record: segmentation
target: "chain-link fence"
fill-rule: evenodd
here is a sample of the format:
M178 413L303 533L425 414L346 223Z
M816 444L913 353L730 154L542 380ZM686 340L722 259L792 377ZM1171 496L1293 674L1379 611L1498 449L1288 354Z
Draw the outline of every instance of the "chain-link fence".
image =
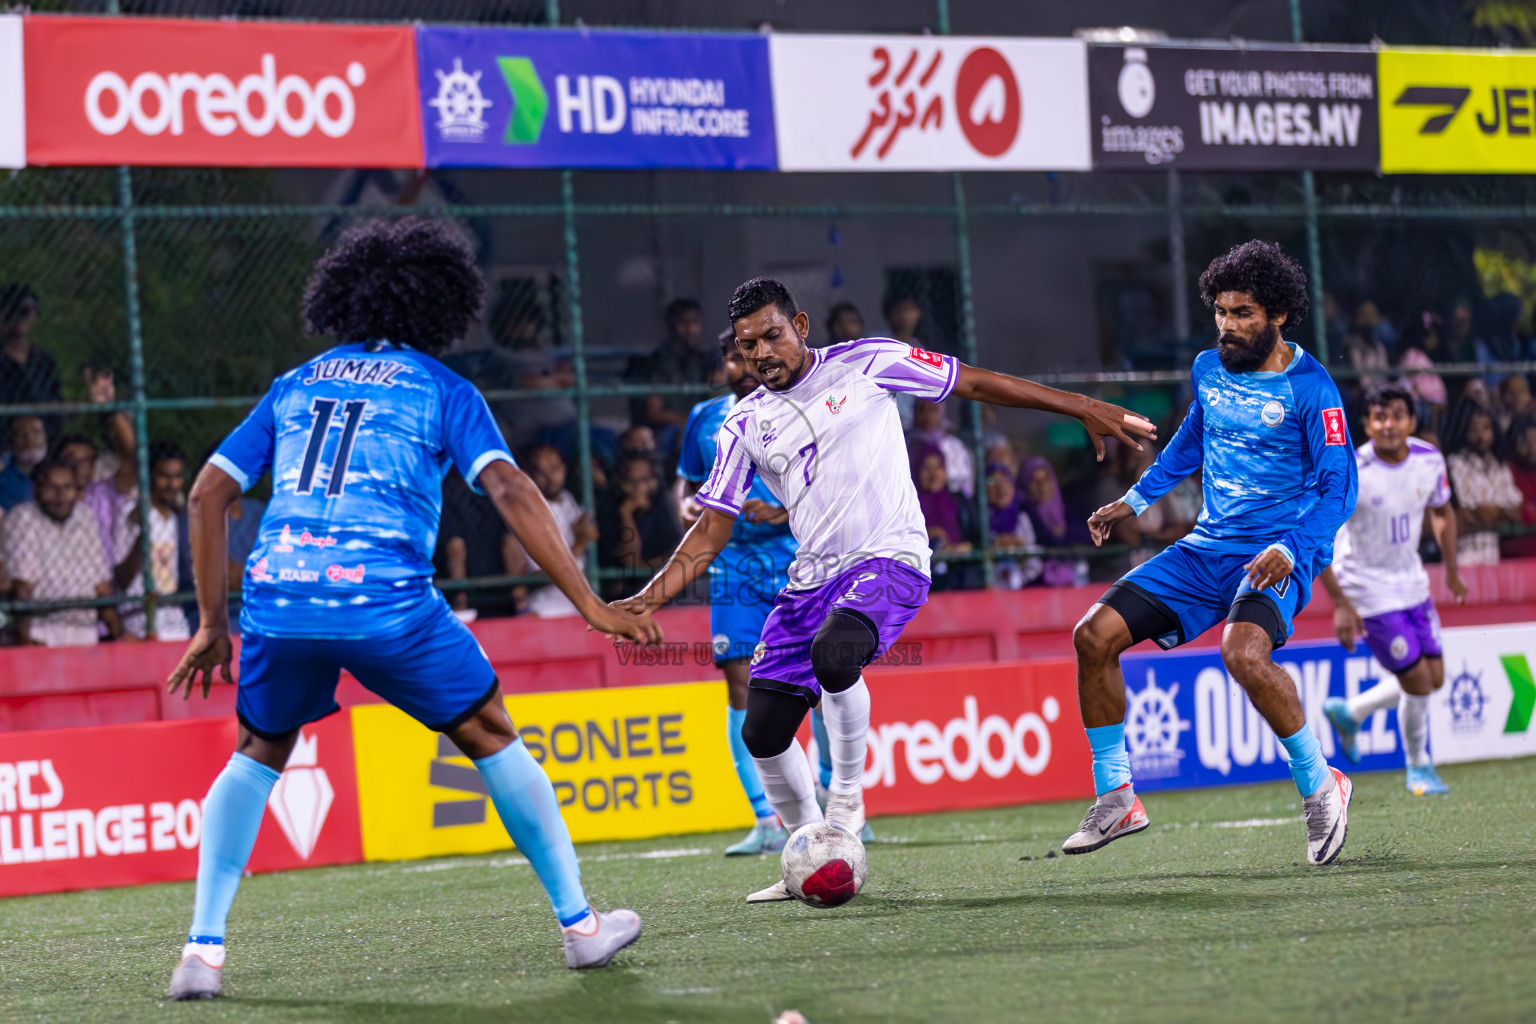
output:
M792 286L824 342L838 310L852 305L866 334L895 336L984 365L1093 394L1148 413L1169 437L1186 404L1189 358L1211 342L1194 281L1209 258L1250 236L1276 238L1310 270L1314 315L1293 335L1351 387L1358 376L1398 372L1409 350L1429 357L1421 399L1428 429L1457 432L1460 394L1523 371L1536 276L1532 179L1285 174L806 174L669 172L80 169L32 167L0 181L0 311L7 318L0 361L0 445L11 451L0 484L4 603L11 642L97 634L96 607L116 608L142 633L146 590L162 637L188 627L191 580L180 498L211 450L277 376L327 344L303 333L298 301L311 263L347 226L367 218L415 214L456 219L473 238L490 288L483 321L445 361L480 387L520 456L552 446L572 500L567 521L595 584L611 595L637 585L647 566L615 564L611 514L635 462L649 462L664 501L676 463L676 418L694 402L722 390L719 379L665 380L647 371L653 353L696 299L707 350L735 283L764 272ZM1139 463L1118 454L1101 470L1075 424L973 406L948 410L948 427L969 449L969 541L944 558L950 587L1074 581L1115 573L1176 533L1177 521L1097 551L1068 538L993 537L1009 488L1035 499L1054 489L1077 511L1123 490ZM438 553L439 583L458 605L489 615L559 610L488 504L450 478ZM178 3L121 4L122 13L571 23L579 4ZM986 24L982 6L922 2L846 25L795 4L796 28L948 31L962 11L966 30L1048 34L1053 25ZM609 4L612 22L737 28L783 19L786 6L739 4L711 22L704 7ZM91 509L94 532L62 529L75 504ZM32 473L39 447L62 465ZM1002 461L1012 476L989 483L988 465ZM46 7L118 11L106 3ZM242 514L260 517L259 490ZM37 507L17 518L20 495Z

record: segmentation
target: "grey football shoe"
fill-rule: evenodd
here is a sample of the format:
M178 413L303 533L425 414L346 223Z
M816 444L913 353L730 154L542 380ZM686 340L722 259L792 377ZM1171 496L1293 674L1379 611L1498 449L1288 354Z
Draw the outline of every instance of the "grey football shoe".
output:
M184 946L181 961L174 971L168 994L174 1001L207 1000L218 997L222 990L222 971L225 955L225 946L199 943L188 943Z
M605 913L592 912L598 923L597 929L588 935L569 930L563 931L563 941L568 967L572 969L597 968L607 966L615 954L635 942L641 934L642 924L640 917L632 910L619 909Z

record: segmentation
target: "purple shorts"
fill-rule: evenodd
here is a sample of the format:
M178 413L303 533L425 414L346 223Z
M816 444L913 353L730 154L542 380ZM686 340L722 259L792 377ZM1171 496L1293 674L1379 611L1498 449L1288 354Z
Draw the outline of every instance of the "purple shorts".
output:
M1433 601L1427 600L1418 606L1364 618L1365 644L1384 669L1395 674L1409 668L1422 657L1441 657L1440 624Z
M849 568L824 584L806 590L783 589L776 597L751 661L751 686L801 695L812 705L820 699L820 689L811 665L811 644L823 623L834 610L844 609L857 613L874 626L879 641L869 660L882 656L926 601L930 585L929 578L910 566L887 558L873 558Z

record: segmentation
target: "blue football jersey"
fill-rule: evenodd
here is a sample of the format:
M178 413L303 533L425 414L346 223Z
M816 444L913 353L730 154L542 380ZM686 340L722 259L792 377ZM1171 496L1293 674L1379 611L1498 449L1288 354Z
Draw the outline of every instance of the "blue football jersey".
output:
M485 402L472 385L427 355L385 342L335 347L279 378L247 418L225 441L211 460L247 489L271 469L274 489L244 573L242 628L268 636L349 639L398 635L444 599L432 585L434 551L441 512L442 482L451 463L473 487L484 466L498 459L514 462Z
M1223 367L1215 348L1197 355L1190 375L1194 401L1171 441L1123 499L1139 513L1198 469L1203 469L1204 504L1195 529L1183 542L1198 547L1255 554L1274 544L1281 546L1291 558L1296 571L1312 579L1332 562L1332 544L1338 529L1354 511L1359 477L1339 392L1323 366L1294 345L1295 355L1283 372L1232 373Z
M698 403L691 410L685 427L678 466L679 476L700 485L708 479L716 457L719 430L736 403L735 394L727 394ZM798 547L787 522L776 524L749 523L744 516L737 516L728 546L715 566L737 560L753 551L769 551L777 566L781 558L785 567L794 557ZM760 499L773 506L781 505L759 476L751 483L748 499Z

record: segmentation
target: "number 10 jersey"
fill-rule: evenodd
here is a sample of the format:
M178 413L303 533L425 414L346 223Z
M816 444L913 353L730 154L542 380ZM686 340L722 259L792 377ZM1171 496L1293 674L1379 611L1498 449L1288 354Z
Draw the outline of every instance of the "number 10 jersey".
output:
M1428 577L1418 551L1426 507L1445 507L1451 496L1444 457L1436 447L1416 438L1408 439L1409 453L1401 463L1387 463L1377 456L1372 442L1367 442L1355 451L1360 483L1355 513L1340 529L1335 540L1334 572L1342 588L1362 618L1419 606L1430 598Z
M485 402L472 385L427 355L385 342L335 347L282 376L210 460L246 490L272 469L272 495L244 573L242 629L268 636L349 639L398 635L444 601L432 585L434 551L441 513L443 479L452 463L472 486L486 465L499 459L514 462Z

